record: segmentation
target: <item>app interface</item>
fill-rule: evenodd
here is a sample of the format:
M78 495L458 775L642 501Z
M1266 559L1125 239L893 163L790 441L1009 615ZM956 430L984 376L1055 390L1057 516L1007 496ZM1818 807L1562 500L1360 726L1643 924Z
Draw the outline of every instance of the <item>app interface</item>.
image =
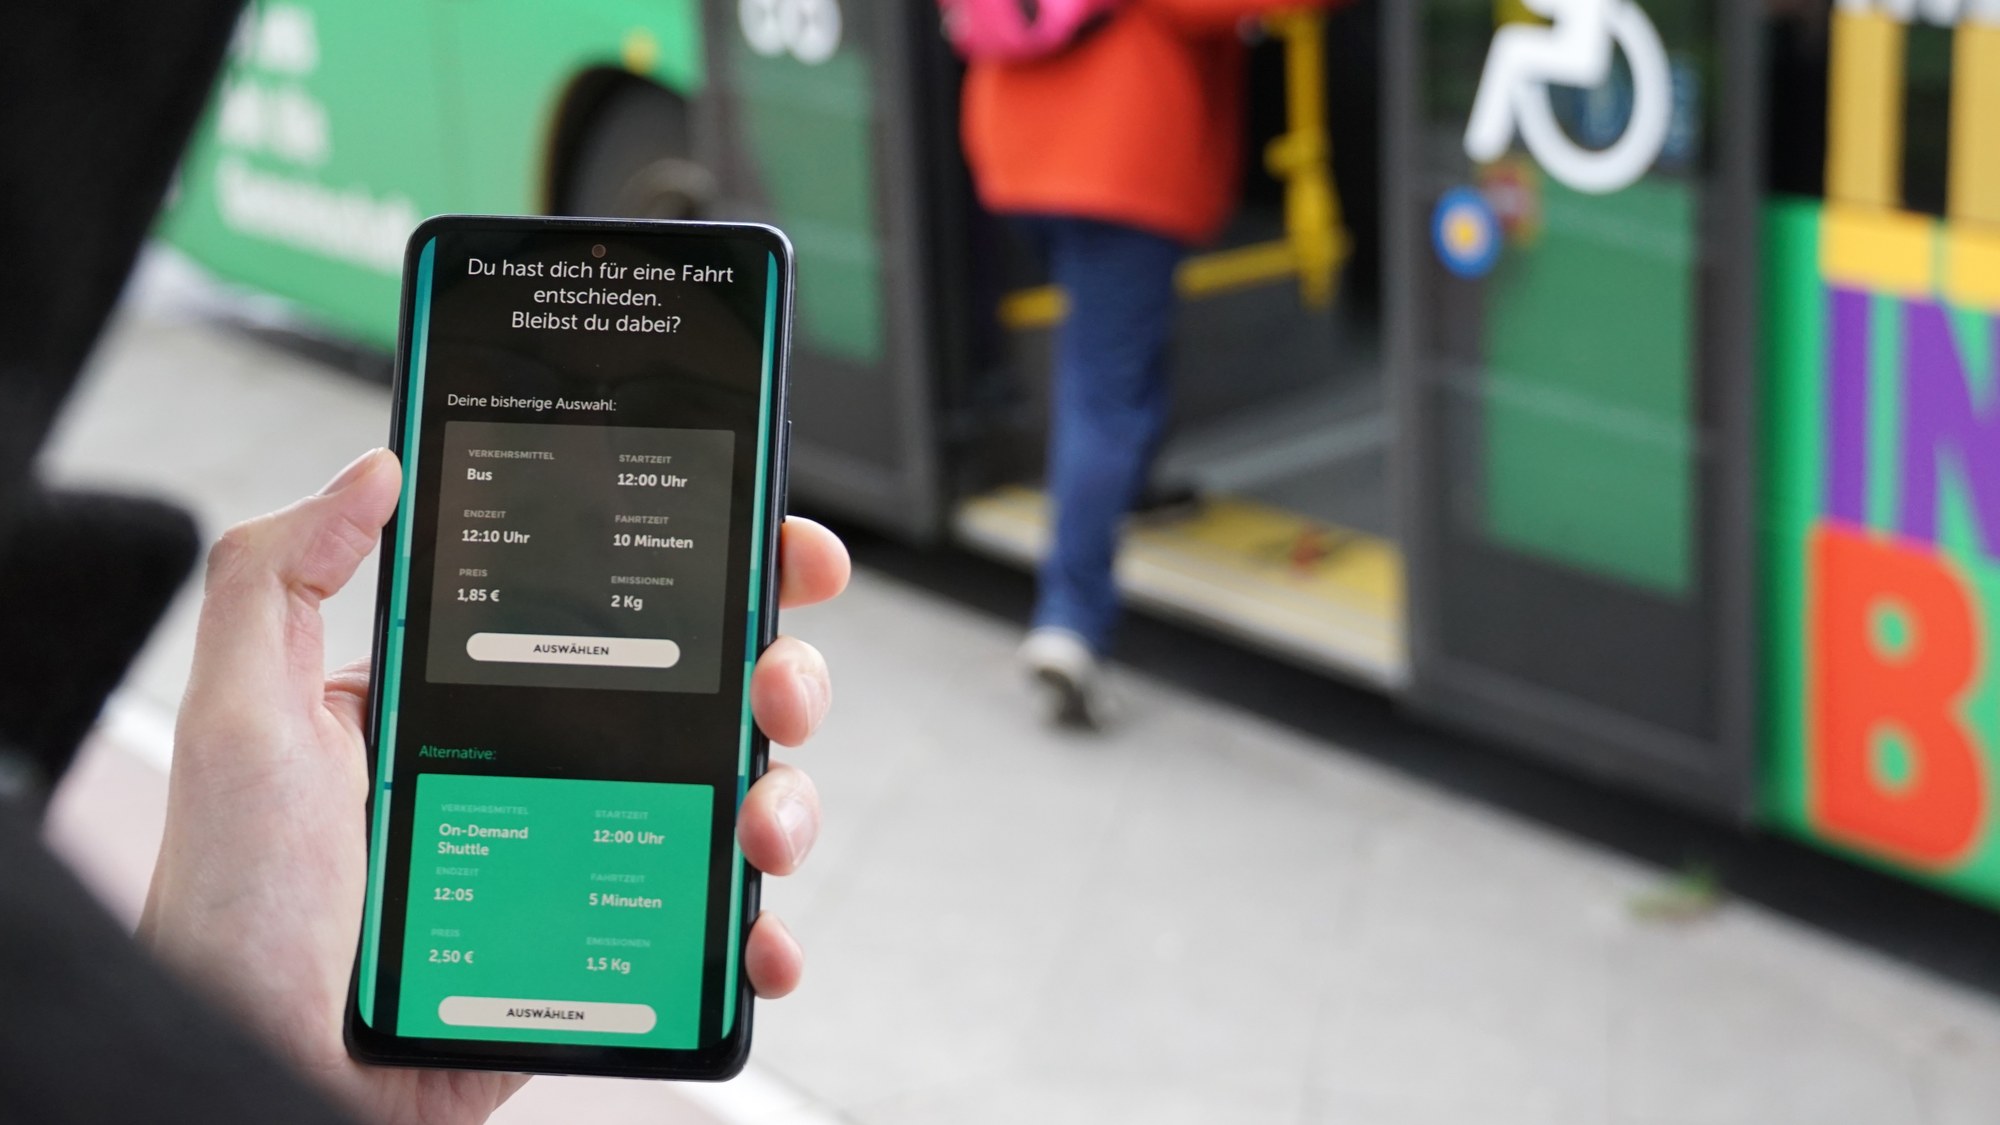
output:
M758 631L781 266L768 236L749 232L610 233L445 226L421 250L411 295L411 355L402 431L406 493L387 542L391 577L381 657L370 875L359 975L361 1019L376 1031L426 1039L692 1050L728 1036L735 1022L743 872L733 839L735 809L748 779L751 732L745 689Z

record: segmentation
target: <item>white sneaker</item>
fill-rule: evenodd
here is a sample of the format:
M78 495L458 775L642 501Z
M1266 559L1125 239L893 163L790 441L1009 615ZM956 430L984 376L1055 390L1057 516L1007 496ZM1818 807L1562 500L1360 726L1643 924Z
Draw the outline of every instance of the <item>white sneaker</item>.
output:
M1060 627L1039 627L1030 632L1019 650L1019 657L1035 680L1050 695L1052 720L1063 726L1095 730L1101 717L1100 667L1097 657L1078 634Z

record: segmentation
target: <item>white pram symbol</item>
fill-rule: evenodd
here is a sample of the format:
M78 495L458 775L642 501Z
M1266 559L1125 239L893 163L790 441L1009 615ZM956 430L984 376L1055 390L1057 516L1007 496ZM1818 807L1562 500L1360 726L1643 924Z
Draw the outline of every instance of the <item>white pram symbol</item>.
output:
M1600 194L1618 191L1638 180L1654 165L1667 140L1673 112L1674 92L1668 57L1658 32L1636 0L1522 0L1528 9L1553 21L1548 26L1514 23L1499 28L1492 42L1465 135L1465 153L1484 164L1504 155L1517 130L1528 150L1552 177L1576 190ZM1594 88L1611 77L1614 47L1625 54L1632 77L1632 109L1624 133L1608 147L1597 151L1581 147L1563 131L1550 104L1549 85Z

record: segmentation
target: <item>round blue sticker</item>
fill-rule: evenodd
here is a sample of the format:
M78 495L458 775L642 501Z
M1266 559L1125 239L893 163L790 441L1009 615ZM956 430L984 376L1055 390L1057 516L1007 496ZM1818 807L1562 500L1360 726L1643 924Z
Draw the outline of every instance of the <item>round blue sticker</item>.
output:
M1482 194L1471 187L1458 187L1446 192L1437 205L1432 224L1433 243L1440 260L1456 276L1467 279L1479 279L1488 274L1498 261L1502 240L1497 216Z

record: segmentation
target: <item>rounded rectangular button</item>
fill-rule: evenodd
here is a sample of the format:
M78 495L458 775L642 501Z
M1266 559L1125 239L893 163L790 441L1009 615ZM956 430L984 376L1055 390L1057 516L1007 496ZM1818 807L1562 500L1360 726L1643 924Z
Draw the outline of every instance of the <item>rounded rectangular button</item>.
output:
M650 1032L656 1025L656 1014L651 1006L642 1004L590 1001L562 1001L460 996L448 996L439 1003L438 1014L440 1020L448 1025L499 1028L527 1028L556 1031L577 1031L638 1034Z
M481 632L472 634L466 642L466 654L474 660L488 662L582 665L665 669L673 667L680 658L680 648L673 640L650 638L591 637Z

